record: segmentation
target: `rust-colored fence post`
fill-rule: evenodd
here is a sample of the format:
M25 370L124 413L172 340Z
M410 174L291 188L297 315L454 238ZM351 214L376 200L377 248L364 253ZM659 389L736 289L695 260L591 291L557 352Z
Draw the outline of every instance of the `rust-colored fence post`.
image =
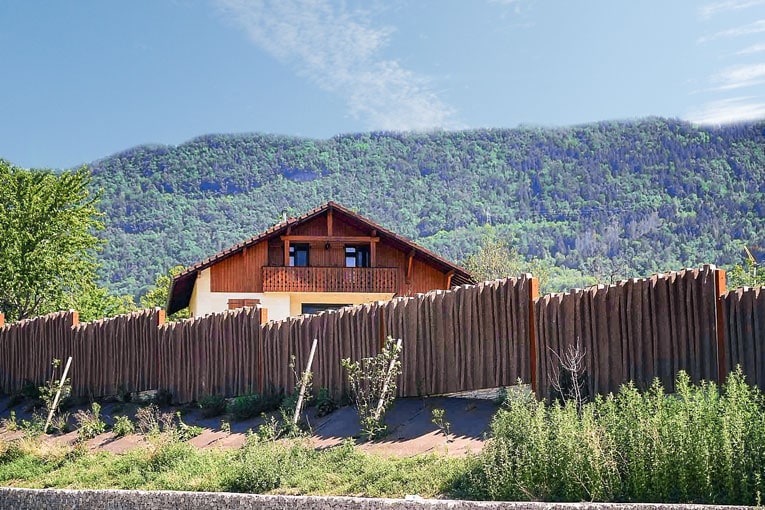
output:
M724 320L724 296L726 292L726 271L723 269L715 269L715 285L716 307L716 322L718 373L718 384L723 384L727 375L726 365L725 338L726 334Z
M4 325L5 318L3 313L0 313L0 327L3 327Z
M530 370L531 386L532 391L536 394L537 388L537 367L538 363L537 356L537 344L535 318L535 302L539 297L539 282L537 278L529 277L529 306L528 325Z
M157 306L157 310L158 326L162 326L166 321L166 314L165 309L158 307Z
M264 322L264 315L265 313L267 318L267 310L262 308L260 305L257 305L259 316L259 324L254 329L258 332L256 361L258 373L257 375L258 379L258 390L259 394L263 395L265 388L264 347L266 346L264 340L267 320Z

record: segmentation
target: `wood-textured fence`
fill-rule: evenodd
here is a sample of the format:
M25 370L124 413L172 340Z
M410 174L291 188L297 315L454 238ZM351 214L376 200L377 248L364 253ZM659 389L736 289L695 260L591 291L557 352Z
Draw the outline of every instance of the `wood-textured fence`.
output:
M722 297L723 307L723 322L725 329L724 365L728 373L737 366L741 367L749 382L757 384L760 388L765 389L765 286L755 288L740 288L727 293Z
M528 332L530 275L457 288L451 291L437 291L412 297L372 303L267 323L261 329L263 364L258 388L264 392L284 388L291 392L295 378L289 366L293 354L298 372L305 366L313 339L318 338L319 342L313 368L313 386L328 388L337 395L346 387L344 370L339 366L342 358L359 359L377 354L388 336L403 339L402 372L397 388L398 396L414 396L452 392L514 384L517 379L529 380L529 357Z
M50 376L52 358L65 359L73 352L73 325L78 322L76 312L59 312L5 326L0 329L0 383L3 391L11 393L20 391L27 382L41 384Z
M176 402L194 401L205 395L235 396L259 391L258 381L262 374L262 354L260 336L261 309L256 307L239 309L178 322L167 323L158 328L158 344L156 362L158 366L159 380L156 388L168 390Z
M358 359L379 353L387 335L403 339L402 376L397 388L399 396L415 396L513 384L518 378L529 379L528 323L530 304L528 297L530 276L515 278L364 305L261 324L261 309L257 307L237 310L166 324L161 310L148 310L80 325L76 312L61 312L0 328L0 384L5 392L17 392L27 383L42 384L50 375L50 360L74 356L71 378L73 394L95 397L156 389L167 389L177 402L189 402L207 394L231 396L252 392L271 393L293 390L294 376L290 364L293 355L297 372L305 365L313 338L320 340L313 367L315 387L327 387L337 396L346 388L345 375L339 361L344 358Z
M602 285L563 294L551 294L536 301L535 308L537 334L539 345L537 387L545 397L558 368L560 356L577 343L584 354L590 395L617 391L621 384L631 380L639 387L647 387L656 376L671 391L677 371L684 370L694 379L718 380L717 366L716 273L714 266L705 266L701 269L686 270L653 276L645 279L631 279L607 286Z
M73 356L71 375L74 394L94 397L157 389L169 390L176 402L190 402L208 394L231 396L252 392L269 393L293 390L294 376L290 364L293 355L297 372L304 368L313 338L320 340L312 369L315 388L328 387L336 396L346 389L345 374L339 363L342 358L357 359L377 354L387 336L403 339L402 374L398 384L399 397L438 394L531 382L539 397L548 397L557 364L556 356L578 341L584 351L590 393L608 393L630 379L643 388L656 376L670 389L678 370L686 370L693 379L719 380L740 363L750 380L765 388L765 292L761 289L741 289L724 294L724 272L709 266L536 298L536 281L529 275L351 307L261 324L263 309L247 308L166 324L162 310L149 310L80 325L76 312L61 312L0 327L0 391L17 392L27 383L41 385L50 375L51 359Z
M250 380L259 367L253 361L257 345L257 331L260 325L260 308L238 310L177 323L164 324L164 312L158 309L146 310L88 323L79 323L76 311L62 312L20 322L0 328L0 386L4 392L18 392L27 384L41 385L51 375L51 360L73 357L70 375L73 395L97 397L165 388L175 393L179 402L187 402L207 393L234 395L252 391Z

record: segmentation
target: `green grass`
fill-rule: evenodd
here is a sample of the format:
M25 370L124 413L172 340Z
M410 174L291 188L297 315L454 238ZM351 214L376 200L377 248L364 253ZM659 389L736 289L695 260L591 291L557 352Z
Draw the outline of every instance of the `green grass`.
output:
M72 454L72 448L56 450L56 461L51 454L31 451L28 445L20 448L15 446L13 455L4 457L0 470L0 480L5 485L39 488L46 487L81 489L118 489L216 491L293 494L312 494L404 497L407 493L433 497L444 494L449 485L443 483L451 478L463 461L430 455L402 459L381 457L363 453L351 444L320 451L315 450L301 442L251 442L236 451L199 450L183 442L169 441L146 448L141 448L119 455L106 452Z

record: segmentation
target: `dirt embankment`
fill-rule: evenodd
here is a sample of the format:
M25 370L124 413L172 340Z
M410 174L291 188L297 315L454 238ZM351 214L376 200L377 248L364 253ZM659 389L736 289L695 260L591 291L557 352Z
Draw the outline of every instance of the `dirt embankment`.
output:
M359 440L360 430L355 410L350 407L343 407L323 417L315 417L315 408L308 408L307 417L311 432L310 440L318 448L333 447L352 437L365 451L394 456L408 456L430 452L444 453L458 456L481 451L491 418L498 407L486 398L433 397L421 399L398 399L387 413L385 421L390 432L384 437L368 444ZM256 431L264 422L263 417L236 422L225 416L205 418L196 406L161 407L161 412L174 414L179 411L185 424L202 427L202 433L191 439L189 443L200 448L235 448L244 444L248 431ZM118 453L149 444L146 438L138 433L117 438L113 432L106 432L86 442L87 448ZM127 416L133 420L141 405L136 403L102 403L102 418L110 428L117 416ZM8 397L0 401L0 418L8 419L14 410L17 423L32 418L28 404L15 402ZM78 438L74 416L81 407L68 409L71 432L49 435L47 440L73 444ZM433 423L432 409L444 409L444 422L448 422L448 436L443 423L440 428ZM24 431L18 429L14 431L1 426L0 441L24 436Z

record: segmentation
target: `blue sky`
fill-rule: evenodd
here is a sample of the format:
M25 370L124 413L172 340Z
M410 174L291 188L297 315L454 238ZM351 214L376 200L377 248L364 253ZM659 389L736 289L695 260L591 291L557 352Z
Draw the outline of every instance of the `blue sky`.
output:
M713 124L765 117L765 0L648 0L630 3L610 0L569 1L517 0L396 0L380 1L132 0L128 2L33 0L0 1L0 157L24 167L70 168L143 143L178 144L202 134L261 132L320 138L357 131L454 129L527 125L561 126L601 120L627 119L655 115Z

